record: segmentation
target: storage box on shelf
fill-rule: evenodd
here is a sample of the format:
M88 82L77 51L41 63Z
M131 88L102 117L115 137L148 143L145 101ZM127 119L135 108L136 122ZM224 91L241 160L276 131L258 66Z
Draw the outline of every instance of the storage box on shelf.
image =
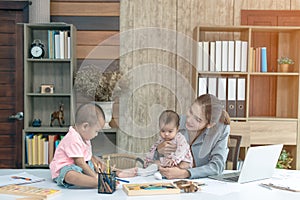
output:
M75 106L73 92L73 75L76 68L76 57L75 53L76 29L73 25L61 23L51 23L47 24L25 24L24 27L24 118L23 145L24 153L23 159L24 167L48 167L49 162L55 148L55 143L57 144L60 138L68 131L68 127L73 123ZM41 49L42 47L45 55L33 57L36 49L32 49L36 44L37 39ZM52 141L53 139L58 141Z
M198 26L196 30L195 38L196 42L195 49L195 65L197 69L197 87L198 95L202 93L212 93L216 95L225 102L226 108L231 116L233 123L231 130L231 134L241 134L250 144L243 146L283 143L291 152L294 158L293 168L300 169L300 155L295 152L300 152L300 144L299 121L300 117L299 106L299 75L300 27L242 26L225 26L221 27L211 26ZM288 72L281 72L278 67L276 60L282 56L287 56L294 59L295 62L292 69ZM241 100L245 104L243 115L238 114ZM241 127L248 127L242 133ZM216 82L210 80L211 77L216 78ZM245 81L239 82L242 78ZM217 87L212 90L211 87Z

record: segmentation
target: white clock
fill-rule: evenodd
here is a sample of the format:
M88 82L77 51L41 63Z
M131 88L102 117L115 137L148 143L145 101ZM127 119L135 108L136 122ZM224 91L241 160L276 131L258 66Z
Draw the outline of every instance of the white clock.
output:
M34 40L32 44L31 43L30 54L32 58L41 58L43 57L45 53L44 46L41 42L40 40Z

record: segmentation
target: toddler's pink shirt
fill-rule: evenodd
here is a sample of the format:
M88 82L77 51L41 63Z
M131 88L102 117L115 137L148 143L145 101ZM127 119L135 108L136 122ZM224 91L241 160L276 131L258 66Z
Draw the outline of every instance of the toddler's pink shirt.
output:
M50 164L50 168L52 179L58 177L59 175L60 169L68 165L74 164L74 162L73 158L76 157L83 157L85 161L87 161L91 160L92 154L92 148L90 140L84 141L78 132L72 127L70 127L68 132L63 138L59 144L57 150L56 148L55 153L52 161Z

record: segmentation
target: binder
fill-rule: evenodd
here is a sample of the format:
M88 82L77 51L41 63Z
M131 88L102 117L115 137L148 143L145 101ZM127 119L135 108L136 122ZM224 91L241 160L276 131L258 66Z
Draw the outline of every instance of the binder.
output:
M228 78L228 88L227 105L227 111L230 117L236 117L236 85L237 81L236 78Z
M228 70L228 41L222 41L222 71L227 72Z
M205 41L203 43L203 71L207 72L208 70L209 72L209 57L210 59L209 52L209 42Z
M236 40L235 43L235 54L234 59L235 57L235 64L234 62L235 67L235 71L241 71L241 42L240 40Z
M213 95L216 96L217 96L217 78L215 77L209 77L208 80L208 93Z
M197 55L196 62L197 70L198 72L202 72L203 70L202 64L203 60L203 44L202 42L198 42L197 45Z
M216 41L215 44L215 71L220 71L222 70L221 66L222 60L222 42L220 41Z
M198 96L200 96L204 94L207 94L207 78L205 77L199 77L198 80Z
M234 41L228 41L228 71L234 71L234 52L235 54L234 49Z
M246 100L246 92L245 94L246 88L246 79L241 77L239 78L237 78L237 99L236 116L239 117L246 117L246 108L245 104Z
M209 71L214 72L215 70L215 49L216 43L214 42L210 42L210 54L209 67Z
M245 72L247 71L248 59L248 42L244 41L242 41L241 48L241 72Z
M218 96L217 94L218 99L222 102L224 110L225 108L226 110L226 97L227 83L227 79L223 77L219 77L221 78L218 78L218 85L217 90Z

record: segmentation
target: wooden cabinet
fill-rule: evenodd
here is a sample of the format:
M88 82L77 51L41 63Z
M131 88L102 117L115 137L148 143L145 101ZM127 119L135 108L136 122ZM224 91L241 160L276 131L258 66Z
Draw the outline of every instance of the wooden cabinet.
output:
M231 116L233 122L231 134L242 134L251 145L272 144L281 143L295 149L292 152L295 159L293 167L300 169L300 155L296 153L300 149L299 138L299 120L300 116L299 107L299 87L300 83L299 76L300 59L299 55L300 37L300 27L244 26L226 26L222 27L214 26L201 26L196 28L195 41L195 62L198 67L198 71L197 75L198 81L197 86L198 92L201 85L201 78L218 78L224 78L227 80L226 97L226 107L228 110L228 97L230 96L229 87L229 79L245 79L245 112L243 116L239 116L235 115ZM243 41L247 43L247 65L245 71L237 70L222 70L222 65L219 71L214 70L210 70L210 65L207 71L198 66L199 60L199 42L217 43L215 41ZM262 47L266 47L267 51L266 61L267 63L267 72L261 72L260 69L255 67L255 50ZM278 68L276 59L282 56L287 56L294 59L295 63L289 72L281 72ZM238 90L236 87L235 92L235 101L238 102ZM210 55L211 49L208 48L207 54ZM215 93L218 97L218 86ZM207 87L209 88L209 81L207 81ZM219 56L215 53L215 57ZM209 63L214 61L209 60ZM242 143L246 146L248 144Z
M67 132L69 127L74 122L74 114L73 112L75 107L73 91L73 76L76 69L75 43L76 39L76 30L74 26L70 24L58 23L51 23L49 24L25 24L24 27L24 114L24 129L23 137L24 149L23 162L26 167L35 167L48 166L49 160L46 158L54 148L52 143L50 144L49 135L57 135L56 139L60 138ZM35 40L39 40L44 44L45 55L41 58L32 58L30 52L32 44ZM51 118L61 115L63 111L64 122L60 127L58 118L53 121L52 126L50 126ZM57 48L61 53L56 55ZM55 47L59 44L59 48Z

